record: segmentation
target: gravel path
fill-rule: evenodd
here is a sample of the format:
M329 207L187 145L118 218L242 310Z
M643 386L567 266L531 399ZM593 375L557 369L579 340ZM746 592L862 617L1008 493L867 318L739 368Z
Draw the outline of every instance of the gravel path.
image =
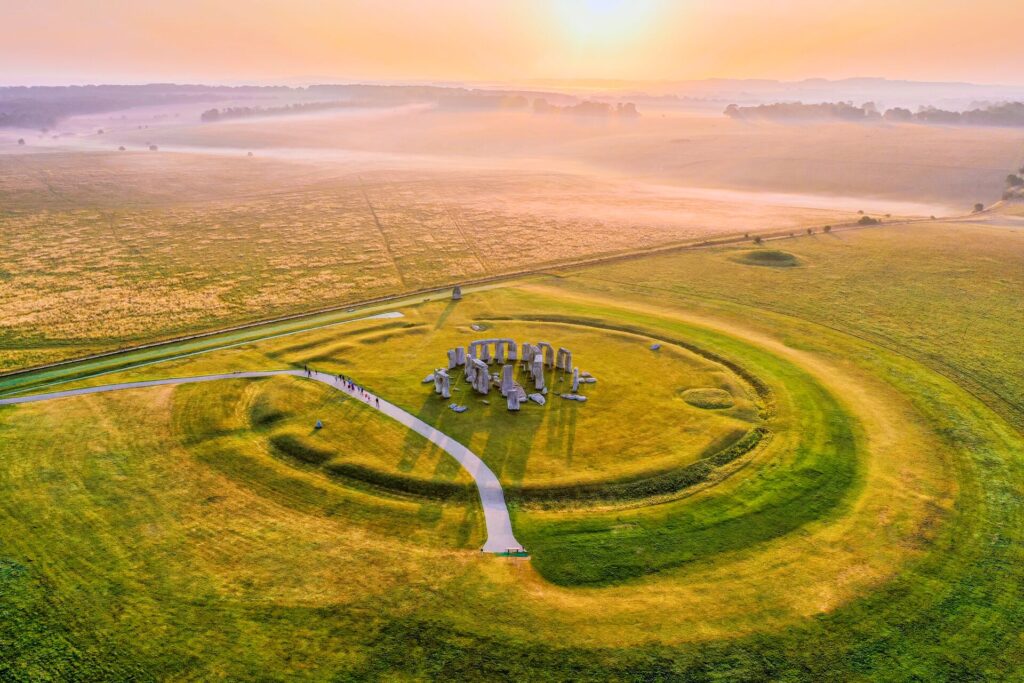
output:
M418 433L454 457L473 478L477 486L485 516L487 540L481 551L498 553L523 548L514 536L507 507L499 480L493 472L477 455L455 440L406 411L374 395L359 389L349 390L336 376L313 371L308 378L328 385L366 404ZM121 383L9 398L0 399L0 405L11 405L119 390L230 379L267 377L280 375L307 376L303 370L280 370L260 372L243 372Z

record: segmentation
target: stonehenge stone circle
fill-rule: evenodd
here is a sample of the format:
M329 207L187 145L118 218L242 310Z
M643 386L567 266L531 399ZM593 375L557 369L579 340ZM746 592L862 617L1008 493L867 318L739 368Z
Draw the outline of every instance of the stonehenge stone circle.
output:
M541 406L545 405L548 392L546 373L551 370L571 375L571 393L558 394L563 398L583 402L587 398L578 393L582 384L596 383L596 378L574 366L572 351L564 347L556 348L547 342L520 343L508 338L473 339L467 346L458 346L447 351L447 368L436 369L424 379L424 383L434 382L434 392L448 400L451 396L451 371L463 366L463 377L477 394L487 396L492 388L498 388L510 411L519 411L524 403L531 401ZM521 370L528 380L521 385L516 379L516 373ZM466 406L453 403L449 407L458 412L466 411ZM496 361L501 370L493 373L488 365ZM532 384L533 393L528 394L523 384ZM483 329L478 325L473 325L473 329Z

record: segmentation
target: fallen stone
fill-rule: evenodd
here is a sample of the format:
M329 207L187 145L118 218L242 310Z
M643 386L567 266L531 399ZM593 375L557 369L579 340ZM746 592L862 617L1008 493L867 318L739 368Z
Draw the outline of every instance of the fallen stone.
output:
M472 330L477 331L481 331L485 329L482 325L476 324L475 323L470 326Z
M587 400L587 397L582 395L569 393L564 393L559 396L564 399L577 401L584 402Z
M421 383L425 384L429 383L434 382L435 378L435 374L431 373L424 378Z
M546 404L546 398L542 394L538 393L532 393L528 395L528 399L542 406Z
M462 413L468 410L467 406L461 405L455 403L449 405L450 409L457 413Z
M581 378L581 382L589 384L592 384L597 383L597 379L593 377L584 377L586 378Z
M659 350L661 348L661 344L659 343L655 343L650 346L650 350L655 351Z

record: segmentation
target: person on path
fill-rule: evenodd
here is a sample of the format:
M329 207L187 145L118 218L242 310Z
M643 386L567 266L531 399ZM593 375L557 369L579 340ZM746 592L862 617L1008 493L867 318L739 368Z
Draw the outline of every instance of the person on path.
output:
M375 399L376 402L376 406L379 410L380 404L379 397Z

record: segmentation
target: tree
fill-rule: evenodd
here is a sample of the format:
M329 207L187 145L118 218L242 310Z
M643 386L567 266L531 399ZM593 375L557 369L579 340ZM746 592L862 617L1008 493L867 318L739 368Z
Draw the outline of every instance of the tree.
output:
M754 243L758 245L762 244L763 240L761 236L756 236L754 239Z
M913 113L908 109L897 107L885 111L884 117L887 121L898 122L910 122L913 118Z
M1015 174L1009 174L1006 179L1006 185L1012 188L1024 186L1024 179L1019 176Z
M983 211L985 207L982 203L975 203L973 209L974 212L977 213Z
M808 235L813 235L814 233L814 229L809 227L806 231Z
M149 150L152 151L158 151L158 146L154 144L150 144L149 146Z
M19 138L17 142L18 145L25 145L25 141L24 138Z
M880 223L880 221L869 216L865 215L858 220L858 225L876 225Z
M125 147L123 146L119 146L119 151L125 151Z
M826 225L825 227L824 225L823 231L826 233L830 233L832 229L832 226L830 225Z

